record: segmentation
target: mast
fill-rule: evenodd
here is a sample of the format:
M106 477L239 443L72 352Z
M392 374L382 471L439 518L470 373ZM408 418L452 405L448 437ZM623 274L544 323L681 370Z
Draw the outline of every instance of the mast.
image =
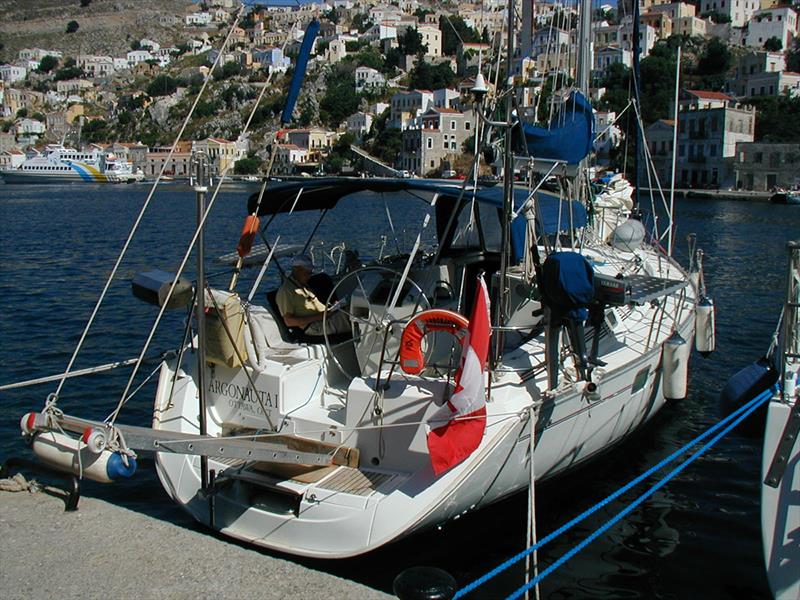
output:
M591 4L591 0L581 0L580 7L578 37L579 50L576 77L578 88L588 99L590 84L590 76L592 65L591 21L592 23Z
M510 248L510 219L512 212L512 206L514 175L514 163L512 143L512 111L513 105L511 89L513 85L514 23L514 15L515 5L514 0L508 0L507 11L507 31L508 37L507 46L506 69L507 84L508 88L506 98L506 127L504 145L504 177L501 238L501 256L499 285L496 295L497 301L497 308L494 315L495 339L494 366L498 365L502 360L503 336L500 329L506 321L506 310L507 294L506 285Z
M635 117L636 115L636 142L634 162L635 175L634 190L634 206L638 210L640 199L640 153L643 141L643 134L639 119L641 115L640 94L640 42L639 38L640 32L640 15L639 0L632 0L633 10L633 25L632 34L633 40L634 102L636 105Z
M677 51L675 88L673 122L673 146L670 189L669 210L669 218L667 242L667 248L668 256L672 256L673 238L674 206L674 200L677 154L678 147L677 145L679 110L680 71L681 57L681 46L679 45Z

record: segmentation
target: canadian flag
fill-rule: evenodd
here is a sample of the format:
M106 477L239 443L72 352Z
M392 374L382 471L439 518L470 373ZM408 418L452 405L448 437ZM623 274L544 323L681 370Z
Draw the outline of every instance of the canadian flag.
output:
M464 460L478 447L482 439L486 423L486 409L484 379L483 373L487 358L491 332L490 321L489 297L485 282L481 276L478 281L475 300L461 357L461 363L455 377L455 390L450 400L435 413L428 422L431 429L426 437L433 470L437 476Z

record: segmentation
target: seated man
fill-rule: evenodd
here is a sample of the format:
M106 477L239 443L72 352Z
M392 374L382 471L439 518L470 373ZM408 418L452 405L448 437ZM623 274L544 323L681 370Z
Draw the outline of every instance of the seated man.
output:
M303 329L306 335L317 336L323 336L323 316L327 308L308 286L313 270L311 259L304 255L298 255L293 258L291 275L285 279L276 296L276 302L286 325ZM351 331L349 320L345 314L340 312L329 312L326 321L327 334L347 333Z

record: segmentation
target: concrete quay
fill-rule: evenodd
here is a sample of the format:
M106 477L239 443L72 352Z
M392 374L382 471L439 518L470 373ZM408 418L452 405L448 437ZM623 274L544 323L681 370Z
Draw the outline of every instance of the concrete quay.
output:
M379 599L392 597L368 587L279 558L223 540L207 532L191 530L90 497L81 497L78 511L65 513L63 500L48 493L0 492L0 588L4 599L77 598L196 599L200 598L263 599Z

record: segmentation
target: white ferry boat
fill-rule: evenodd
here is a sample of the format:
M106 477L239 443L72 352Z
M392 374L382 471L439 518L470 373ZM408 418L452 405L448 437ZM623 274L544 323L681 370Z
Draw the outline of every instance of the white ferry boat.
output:
M59 145L47 145L43 153L38 153L24 161L17 169L0 171L1 175L6 184L18 184L33 183L38 184L79 182L102 183L116 183L142 180L144 176L140 170L134 172L132 164L128 161L120 159L111 154L106 154L96 148L89 151L80 151Z

